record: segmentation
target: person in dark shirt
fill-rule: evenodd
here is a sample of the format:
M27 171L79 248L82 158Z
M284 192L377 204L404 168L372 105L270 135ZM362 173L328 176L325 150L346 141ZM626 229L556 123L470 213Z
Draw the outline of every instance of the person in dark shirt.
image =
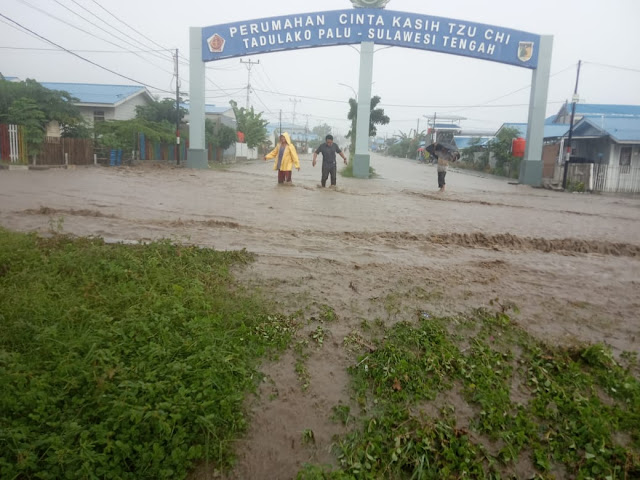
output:
M336 187L336 154L339 154L343 159L345 164L347 164L347 159L338 145L333 142L333 138L330 134L325 137L325 143L321 144L314 152L312 164L315 167L317 159L317 155L321 152L323 158L322 165L322 169L321 186L325 188L327 179L331 175L331 186Z

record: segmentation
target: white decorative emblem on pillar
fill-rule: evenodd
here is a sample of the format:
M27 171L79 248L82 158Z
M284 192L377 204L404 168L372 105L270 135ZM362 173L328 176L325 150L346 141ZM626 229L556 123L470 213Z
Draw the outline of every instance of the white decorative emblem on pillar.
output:
M387 5L390 0L350 0L355 8L383 8Z

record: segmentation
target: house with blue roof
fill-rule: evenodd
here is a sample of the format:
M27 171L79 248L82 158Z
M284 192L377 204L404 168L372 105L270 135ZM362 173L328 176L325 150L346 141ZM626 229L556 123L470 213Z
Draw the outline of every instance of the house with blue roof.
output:
M576 103L571 145L570 165L567 171L568 180L583 184L587 190L611 192L640 192L640 105L584 104ZM565 168L565 146L568 141L572 105L566 102L556 114L546 119L544 127L543 166L543 182L547 184L560 184ZM528 127L526 123L504 123L498 131L508 127L516 129L522 138L526 138Z
M111 120L128 120L136 117L136 106L144 106L150 104L154 99L146 87L138 85L120 85L52 82L39 82L44 87L51 90L65 91L78 100L75 104L89 125L93 125L97 122ZM48 128L47 136L59 136L60 132L53 125Z
M225 125L237 130L237 120L233 108L229 105L219 106L211 104L205 104L205 118L213 121L216 123ZM183 119L184 123L189 121L189 103L181 103L181 107L187 111Z
M568 179L581 182L591 191L640 193L640 115L583 116L579 122L574 125L572 140L571 162L579 162L579 165L571 165L567 175Z

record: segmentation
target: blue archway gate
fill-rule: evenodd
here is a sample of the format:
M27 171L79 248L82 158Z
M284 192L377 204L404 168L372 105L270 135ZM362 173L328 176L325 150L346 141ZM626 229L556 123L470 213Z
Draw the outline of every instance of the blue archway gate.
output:
M207 168L204 134L205 84L205 63L217 60L279 51L361 43L358 101L356 155L354 161L354 175L364 178L368 177L369 167L368 139L374 44L411 48L470 57L507 64L532 70L532 82L529 109L526 151L520 174L520 182L532 185L540 185L542 176L542 146L553 38L507 28L427 15L387 10L380 8L356 8L342 10L289 15L190 29L190 146L187 165L196 168Z

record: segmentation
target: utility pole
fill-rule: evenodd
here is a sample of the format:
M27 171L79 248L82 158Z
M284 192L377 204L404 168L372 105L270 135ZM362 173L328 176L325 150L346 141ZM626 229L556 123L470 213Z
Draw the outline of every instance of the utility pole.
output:
M566 155L564 161L564 167L562 187L566 189L567 178L568 168L572 150L572 146L571 145L573 133L573 128L575 113L576 103L578 102L579 98L577 93L581 66L581 60L579 60L577 69L577 73L573 97L572 98L572 108L570 120L569 136L566 145Z
M291 99L290 97L289 101L293 103L293 115L292 119L293 127L295 127L296 117L296 109L297 103L299 103L302 101L299 99Z
M305 131L305 152L303 153L307 153L308 145L309 124L309 119L310 115L308 114L304 114L305 118L306 116Z
M419 137L419 132L420 120L418 117L417 121L416 136L416 141Z
M179 90L180 86L179 77L179 52L177 48L175 51L175 66L176 88L176 143L175 152L176 164L180 166L180 111Z
M434 143L435 144L437 139L436 126L436 122L437 116L436 112L434 112L433 123L433 128L432 143Z
M253 66L259 64L261 60L255 61L255 62L250 59L246 61L241 60L240 58L240 63L245 64L247 68L248 72L247 92L246 103L246 109L248 110L250 106L250 101L251 81L251 70Z

